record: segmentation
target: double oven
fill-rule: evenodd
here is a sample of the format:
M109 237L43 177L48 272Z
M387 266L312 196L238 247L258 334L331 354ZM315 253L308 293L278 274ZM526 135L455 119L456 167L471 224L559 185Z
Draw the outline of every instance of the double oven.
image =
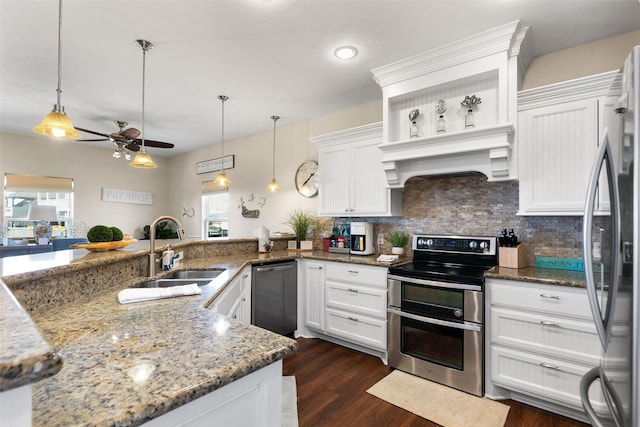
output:
M413 235L413 260L389 267L388 282L388 354L390 366L477 396L483 396L484 372L484 272L497 264L496 237L489 237Z

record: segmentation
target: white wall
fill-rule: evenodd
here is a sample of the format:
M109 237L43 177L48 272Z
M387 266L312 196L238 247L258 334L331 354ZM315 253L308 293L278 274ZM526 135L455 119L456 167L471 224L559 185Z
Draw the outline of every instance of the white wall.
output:
M168 159L154 157L154 161L158 164L158 169L146 170L131 168L126 160L112 158L113 149L106 143L101 147L93 147L79 144L72 141L56 140L36 135L28 136L2 132L0 136L0 176L11 173L71 178L74 180L74 219L76 223L83 221L88 227L98 224L116 226L138 238L143 236L142 228L160 215L179 212L169 210L168 177ZM153 193L154 201L152 205L105 202L101 200L102 187L149 192ZM0 191L4 199L4 189L1 185Z
M278 126L276 130L276 162L275 177L282 190L272 193L266 190L272 174L273 129L236 140L225 142L224 155L235 155L235 167L225 171L232 182L229 187L230 205L229 238L253 237L255 230L264 225L272 231L290 231L284 223L289 212L296 208L317 213L317 198L305 198L296 191L294 176L299 165L308 159L317 161L317 151L314 145L308 142L309 137L382 120L381 100L369 103L290 125ZM202 219L200 208L201 182L215 179L217 172L196 175L195 170L196 162L221 157L221 147L218 145L171 158L170 203L174 209L195 208L196 214L193 218L180 216L188 236L201 235ZM239 207L241 197L247 208L260 210L259 218L243 218ZM262 197L266 197L266 204L262 207L257 204ZM252 203L248 201L252 193L255 199Z

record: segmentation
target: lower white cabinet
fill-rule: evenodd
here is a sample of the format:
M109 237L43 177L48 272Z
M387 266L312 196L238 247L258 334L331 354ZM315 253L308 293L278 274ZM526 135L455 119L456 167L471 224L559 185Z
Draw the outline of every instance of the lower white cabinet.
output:
M487 279L485 292L489 309L486 339L487 359L486 392L489 397L512 398L569 416L584 420L579 389L581 378L589 370L600 363L600 345L589 308L588 298L585 289L506 280ZM604 410L606 406L598 386L594 385L590 391L595 410Z
M249 323L251 322L251 267L245 267L225 288L215 301L210 308L215 311L226 316Z
M309 260L298 260L302 265L301 271L302 279L298 281L303 285L302 294L304 326L310 335L328 340L378 356L386 363L387 331L387 269L383 267L358 264Z
M167 413L144 424L145 427L195 427L218 426L269 427L282 427L282 359L274 363L241 378L223 387Z

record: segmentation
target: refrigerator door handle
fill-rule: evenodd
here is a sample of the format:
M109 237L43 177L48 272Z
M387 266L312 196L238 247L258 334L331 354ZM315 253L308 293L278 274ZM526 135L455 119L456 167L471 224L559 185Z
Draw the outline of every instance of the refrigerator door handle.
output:
M585 271L586 287L590 305L597 332L603 348L606 351L612 331L612 324L614 304L614 299L617 294L618 282L618 262L620 242L620 224L619 220L620 208L620 202L615 169L607 128L605 128L604 133L592 171L589 181L585 206L583 224L583 252ZM592 237L593 215L598 182L604 165L606 168L611 200L612 238L610 283L604 316L598 303L597 292L593 268Z
M611 425L611 421L605 422L600 419L593 408L589 399L588 393L591 386L596 380L600 380L603 394L607 403L607 406L612 416L616 426L621 427L625 425L622 421L621 413L619 410L623 406L611 386L601 375L601 369L599 366L591 369L582 377L580 384L580 394L582 405L590 422L593 427L606 427Z

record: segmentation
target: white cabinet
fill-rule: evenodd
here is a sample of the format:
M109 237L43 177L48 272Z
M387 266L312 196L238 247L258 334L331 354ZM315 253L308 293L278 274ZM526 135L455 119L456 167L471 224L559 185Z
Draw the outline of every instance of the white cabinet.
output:
M340 263L327 262L326 267L325 296L326 300L326 333L353 342L386 352L387 334L387 291L386 282L387 270L380 267Z
M303 271L303 280L300 281L305 289L302 289L303 299L303 311L302 316L305 326L323 333L325 329L324 319L325 319L324 289L325 283L325 263L321 261L307 260L301 260Z
M388 189L381 161L382 153L378 147L382 141L382 123L374 123L312 138L312 142L318 146L319 179L318 214L322 216L388 216L401 214L401 192Z
M251 267L245 267L225 288L222 292L216 299L210 308L215 311L226 316L249 323L251 322Z
M519 191L519 215L583 215L588 181L604 127L603 119L605 111L613 109L613 99L605 97L616 75L611 72L520 92L518 97ZM606 193L598 196L601 203L595 211L607 212Z
M300 261L300 277L299 284L303 286L300 291L303 309L299 316L304 319L304 326L298 330L306 335L327 340L380 357L386 364L387 360L387 268L360 264L323 261L305 259Z
M570 416L579 417L582 410L579 389L580 379L590 369L600 363L600 344L591 315L586 289L492 279L487 279L486 285L487 305L490 311L487 327L487 373L488 391L495 385L513 393L504 397L516 399ZM605 410L605 403L597 385L590 389L591 400L596 410Z

